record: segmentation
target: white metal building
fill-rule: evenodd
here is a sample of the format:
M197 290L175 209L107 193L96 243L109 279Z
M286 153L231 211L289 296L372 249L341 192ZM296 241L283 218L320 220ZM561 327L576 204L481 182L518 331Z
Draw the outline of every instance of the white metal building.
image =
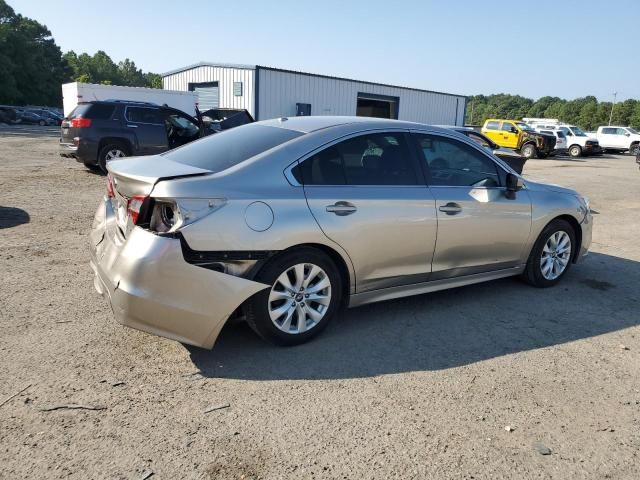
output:
M162 77L164 89L185 91L193 91L197 94L200 110L217 107L246 109L258 120L287 116L306 115L344 115L373 116L442 125L463 125L466 107L466 96L459 95L293 71L256 65L219 64L203 62L164 73Z

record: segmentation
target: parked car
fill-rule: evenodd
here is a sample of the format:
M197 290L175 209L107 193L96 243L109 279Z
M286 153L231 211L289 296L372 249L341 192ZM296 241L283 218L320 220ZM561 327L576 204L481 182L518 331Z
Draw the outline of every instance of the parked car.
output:
M174 108L149 103L113 100L81 103L61 122L60 155L73 158L90 168L98 167L106 172L108 162L116 158L159 154L220 130L228 128L236 119L236 115L229 115L233 120L212 121L207 125L202 121ZM246 114L242 117L245 123L254 121L252 117L244 110Z
M627 152L631 155L636 155L640 144L640 133L631 127L609 126L599 126L595 135L600 145L603 149L621 152Z
M594 155L598 155L602 153L602 149L598 141L595 137L589 135L577 126L563 123L556 119L526 118L522 118L526 123L534 128L542 128L546 130L550 130L563 132L567 139L567 151L571 157L576 157Z
M54 124L53 120L43 117L31 111L25 110L20 115L20 123L25 124L45 126Z
M210 349L228 318L241 309L251 327L262 337L281 345L299 344L317 335L331 320L342 305L354 306L517 275L536 287L553 287L587 252L591 241L592 217L587 200L573 190L526 180L514 173L474 141L454 131L410 122L359 117L309 117L280 118L240 126L155 156L115 161L108 163L107 192L96 213L90 238L91 264L95 274L94 286L110 301L116 318L124 325Z
M555 136L545 135L537 132L527 124L520 121L514 120L488 119L480 131L500 146L514 149L520 152L522 156L528 159L533 158L545 158L554 150L556 141Z
M567 138L564 132L554 129L547 129L541 126L534 127L534 129L540 133L556 136L556 144L554 149L550 156L558 154L568 154L567 142Z
M503 161L518 174L522 174L527 158L523 157L521 154L512 149L505 148L498 145L486 136L478 132L471 127L447 126L444 128L450 128L466 136L493 153L496 156Z
M62 122L62 116L55 112L45 109L31 109L28 110L46 119L50 120L50 124L56 125L60 126Z
M20 123L20 116L14 107L8 106L0 106L0 123L11 124L15 124Z

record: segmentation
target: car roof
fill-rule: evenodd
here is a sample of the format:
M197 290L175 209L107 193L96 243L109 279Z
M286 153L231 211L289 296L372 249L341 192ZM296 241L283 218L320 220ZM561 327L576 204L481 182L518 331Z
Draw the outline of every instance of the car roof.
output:
M448 130L443 128L426 124L414 122L389 119L367 117L347 116L302 116L298 117L284 117L257 122L255 123L263 125L288 129L305 133L309 133L327 128L344 126L348 125L366 130L367 129L423 129L427 128L433 130L444 132Z

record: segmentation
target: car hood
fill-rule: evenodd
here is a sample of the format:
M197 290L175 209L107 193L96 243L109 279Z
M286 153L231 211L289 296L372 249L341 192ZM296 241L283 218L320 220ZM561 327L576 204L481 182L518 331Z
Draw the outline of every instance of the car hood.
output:
M538 181L534 181L526 179L525 181L527 188L533 191L549 191L566 194L577 196L579 195L578 192L572 189L558 185L545 183Z

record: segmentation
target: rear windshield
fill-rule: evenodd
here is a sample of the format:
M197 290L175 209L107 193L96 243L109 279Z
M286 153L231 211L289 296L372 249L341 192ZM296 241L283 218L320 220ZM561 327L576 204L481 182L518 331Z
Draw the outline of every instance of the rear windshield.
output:
M73 109L73 111L69 114L68 118L71 119L79 117L98 120L110 119L116 106L113 105L105 104L96 103L98 104L90 104L80 104Z
M215 173L223 171L270 149L303 135L301 132L275 127L253 124L238 127L214 134L176 149L160 154L173 161L192 166L209 170Z

